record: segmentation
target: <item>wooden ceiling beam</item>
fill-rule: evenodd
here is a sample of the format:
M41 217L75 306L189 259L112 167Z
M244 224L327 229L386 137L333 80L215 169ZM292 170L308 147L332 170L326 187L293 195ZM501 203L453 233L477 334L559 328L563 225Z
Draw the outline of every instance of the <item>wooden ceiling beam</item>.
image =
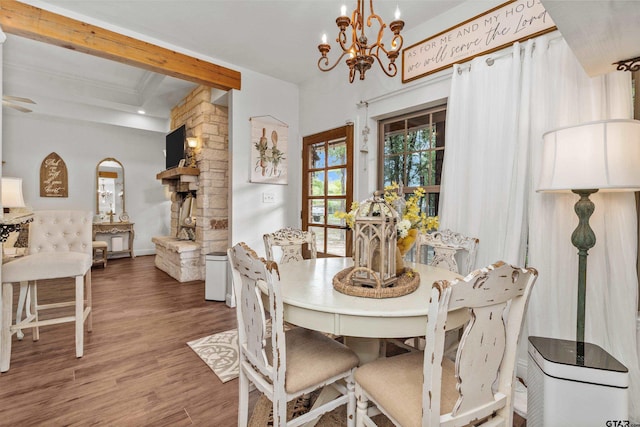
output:
M13 0L0 0L0 25L4 32L47 43L126 64L203 85L223 90L241 89L241 76L240 72L195 58L124 35Z

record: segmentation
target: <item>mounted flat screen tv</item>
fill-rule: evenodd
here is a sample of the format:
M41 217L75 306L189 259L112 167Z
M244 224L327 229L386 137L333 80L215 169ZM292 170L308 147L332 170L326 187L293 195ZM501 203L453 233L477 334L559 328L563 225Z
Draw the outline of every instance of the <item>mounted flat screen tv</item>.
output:
M183 125L166 135L166 169L174 168L178 166L180 161L185 157L186 129L186 125Z

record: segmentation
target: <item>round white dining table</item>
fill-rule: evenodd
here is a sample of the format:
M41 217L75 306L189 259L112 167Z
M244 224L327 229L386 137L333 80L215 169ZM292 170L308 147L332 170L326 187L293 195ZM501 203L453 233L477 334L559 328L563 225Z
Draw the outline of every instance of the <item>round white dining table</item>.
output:
M280 283L284 306L284 319L288 322L302 327L345 337L345 342L359 354L362 362L370 360L377 357L379 338L396 338L420 336L425 335L430 292L433 282L439 280L453 280L463 277L458 274L445 269L414 263L407 262L406 266L418 272L420 276L420 284L417 290L404 296L378 299L352 296L341 293L333 288L332 280L336 273L353 265L352 257L344 258L320 258L288 263L279 265ZM468 313L464 311L455 311L448 314L447 329L455 329L468 321Z

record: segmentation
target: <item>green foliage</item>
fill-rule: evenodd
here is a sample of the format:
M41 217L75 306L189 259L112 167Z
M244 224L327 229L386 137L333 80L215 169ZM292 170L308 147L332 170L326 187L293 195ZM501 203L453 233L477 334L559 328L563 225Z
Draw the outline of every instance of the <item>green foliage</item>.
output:
M389 134L385 139L384 178L384 185L388 185L394 182L401 182L410 187L432 185L436 183L436 153L434 149L436 145L435 133L429 126L416 131L408 132L405 139L405 134Z

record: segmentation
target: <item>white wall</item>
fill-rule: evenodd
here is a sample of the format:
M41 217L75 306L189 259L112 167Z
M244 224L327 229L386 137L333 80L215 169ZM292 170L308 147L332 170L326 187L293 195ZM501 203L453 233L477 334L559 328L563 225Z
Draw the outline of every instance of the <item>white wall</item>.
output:
M300 133L304 136L341 126L348 120L354 121L355 143L355 164L356 171L354 193L354 200L361 200L371 196L372 191L377 190L377 132L376 119L397 115L405 112L417 110L446 102L450 87L450 68L406 84L402 83L401 74L402 58L398 57L397 64L399 69L397 77L391 78L387 77L376 63L367 73L364 81L358 80L359 74L352 84L348 84L348 69L346 64L340 64L331 72L322 72L317 69L309 71L314 77L300 86ZM502 3L501 0L468 1L446 13L437 17L409 31L403 33L405 47L410 46ZM366 109L358 105L362 101L368 101L368 123L370 130L368 141L368 154L361 153L362 131L365 125ZM411 17L403 17L407 22Z
M114 157L123 164L125 172L126 209L135 228L134 251L136 255L155 254L155 247L150 240L152 236L169 234L169 213L170 205L160 181L155 179L156 174L165 169L163 150L165 143L165 134L101 124L39 116L34 114L15 113L4 111L2 143L2 159L6 162L2 168L2 175L22 177L25 202L35 210L50 209L79 209L95 211L96 195L96 167L99 161L107 157ZM42 160L52 152L56 152L66 163L68 174L69 198L39 197L39 173Z
M301 140L299 129L298 89L296 85L246 70L242 70L242 91L232 91L229 103L230 128L229 143L231 166L231 192L230 211L231 245L241 242L245 242L260 254L264 255L264 247L262 235L286 226L300 227L301 183ZM250 117L270 115L288 125L288 153L287 157L288 185L261 184L249 182L250 174L250 153L253 148L251 138ZM262 196L265 191L275 194L275 203L263 203Z
M17 176L23 178L25 201L34 209L84 209L95 211L95 169L98 162L107 157L115 157L125 167L126 207L136 232L134 247L136 255L154 254L155 248L150 237L170 234L170 203L160 182L155 179L156 174L165 169L165 160L162 153L165 143L165 133L161 133L95 123L9 112L5 110L2 149L2 157L6 162L2 169L3 176ZM285 226L300 226L301 176L298 89L296 85L247 70L242 70L242 90L233 92L229 98L230 154L231 163L230 222L231 245L243 240L260 253L264 253L262 235ZM249 117L270 115L288 124L288 185L255 184L249 182L251 141ZM40 198L39 193L39 170L42 160L51 152L57 152L67 164L69 181L69 198ZM263 192L275 193L275 203L262 203Z

